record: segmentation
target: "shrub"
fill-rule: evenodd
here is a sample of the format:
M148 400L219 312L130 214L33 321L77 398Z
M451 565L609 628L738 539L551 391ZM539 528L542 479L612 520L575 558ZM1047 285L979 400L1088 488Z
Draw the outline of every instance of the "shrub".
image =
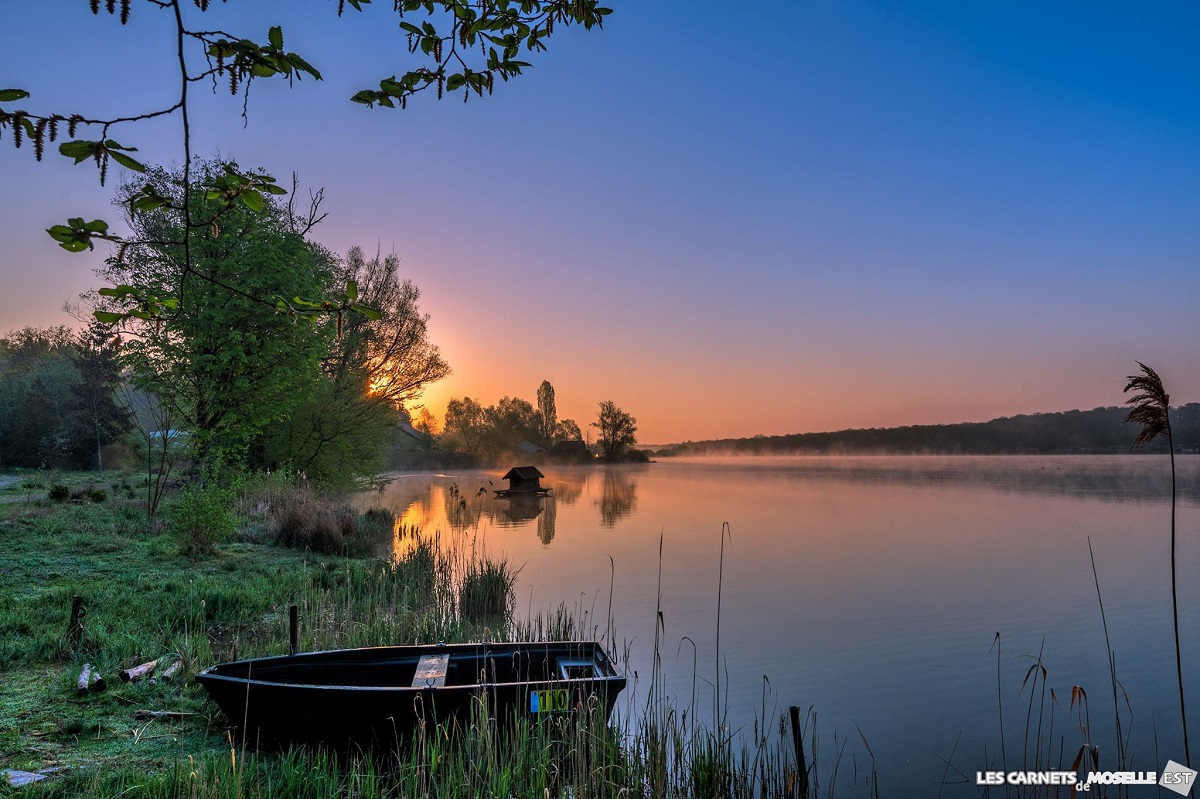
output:
M49 494L49 498L55 502L64 503L69 499L71 494L70 490L66 485L60 484L55 484L50 489Z
M108 495L106 491L102 489L91 489L88 493L88 499L94 503L102 503L106 501L108 497Z
M385 537L389 537L393 534L395 527L395 516L390 510L380 507L373 507L361 514L357 521L357 535L377 540Z
M228 489L212 486L193 485L182 490L171 509L168 518L185 551L193 553L206 551L229 538L238 527L239 520L232 510L235 499L234 493Z
M347 503L334 497L320 495L304 485L276 492L271 502L269 527L272 539L281 545L328 554L366 556L374 553L384 541L389 541L394 529L394 516L386 509L374 508L361 515Z
M471 563L463 580L459 597L459 609L463 617L475 621L485 621L504 617L508 612L514 584L518 573L511 570L507 561L496 562L486 559Z

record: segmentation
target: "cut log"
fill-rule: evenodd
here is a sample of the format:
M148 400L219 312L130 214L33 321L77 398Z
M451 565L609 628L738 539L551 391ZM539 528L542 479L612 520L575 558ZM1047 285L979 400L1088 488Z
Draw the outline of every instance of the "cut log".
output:
M92 682L91 689L97 693L102 692L106 689L107 685L106 681L102 675L97 672L94 676L94 681Z
M77 680L77 694L81 696L88 693L90 680L92 675L92 667L89 662L84 664Z
M176 660L171 665L166 668L160 676L160 680L164 682L170 682L175 675L179 672L183 664L182 660Z
M119 677L124 682L135 682L152 673L157 666L158 660L156 659L137 666L131 669L119 671Z

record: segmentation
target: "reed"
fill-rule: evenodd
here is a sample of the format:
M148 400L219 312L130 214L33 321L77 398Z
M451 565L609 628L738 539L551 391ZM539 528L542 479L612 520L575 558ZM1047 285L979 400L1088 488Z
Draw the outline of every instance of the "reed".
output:
M1088 538L1088 545L1089 555L1103 628L1107 658L1109 669L1113 703L1114 723L1116 735L1117 761L1119 768L1123 768L1128 760L1126 752L1128 743L1122 733L1122 722L1118 700L1118 681L1116 672L1115 653L1112 647L1109 632L1095 559L1090 535Z
M1002 768L1007 773L1008 765L1005 738L1003 707L1003 695L1001 671L1001 633L996 631L993 641L993 645L996 651L997 665L997 697Z
M1131 409L1123 421L1141 425L1131 449L1141 446L1158 437L1165 438L1170 458L1171 476L1170 551L1171 586L1175 658L1185 760L1185 765L1191 767L1180 637L1179 616L1176 520L1177 492L1176 469L1172 429L1170 421L1170 398L1158 374L1145 364L1138 362L1143 374L1128 376L1124 392L1136 392L1127 402Z
M520 570L513 570L506 561L497 562L485 559L472 562L463 576L459 592L459 612L469 620L487 622L503 622L511 615L513 588Z

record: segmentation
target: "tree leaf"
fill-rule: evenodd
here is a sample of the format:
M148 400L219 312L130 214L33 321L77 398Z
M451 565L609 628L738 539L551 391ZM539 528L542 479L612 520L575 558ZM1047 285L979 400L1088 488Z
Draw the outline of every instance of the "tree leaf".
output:
M74 158L76 164L93 157L94 155L101 146L100 142L80 140L73 140L60 144L59 151L63 156Z
M86 249L92 248L89 235L74 228L62 225L55 225L46 230L48 234L58 242L61 247L69 252L81 252Z
M355 303L350 306L350 310L360 314L371 321L378 321L382 319L382 313L374 307L359 303Z
M20 89L0 89L0 102L15 102L26 98L30 96L28 92Z
M117 163L135 172L145 172L146 167L138 161L123 153L115 151L110 151L109 154Z
M283 34L280 26L274 26L270 28L268 33L270 45L275 49L279 50L283 48Z
M102 311L94 311L93 316L99 321L105 324L117 324L125 318L125 314Z
M311 75L318 81L323 80L321 73L301 56L295 53L289 53L286 57L289 63L299 71L303 71Z
M243 191L240 195L241 200L251 211L261 214L264 209L264 200L263 196L260 192L251 189Z

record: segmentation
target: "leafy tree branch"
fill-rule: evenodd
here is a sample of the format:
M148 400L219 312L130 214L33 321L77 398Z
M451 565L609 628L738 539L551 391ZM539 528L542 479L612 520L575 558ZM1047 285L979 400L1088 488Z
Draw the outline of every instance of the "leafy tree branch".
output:
M248 123L249 88L255 79L282 78L291 84L306 77L322 81L322 73L298 53L286 50L282 25L269 27L265 43L216 28L190 27L184 13L185 0L141 0L146 7L172 14L179 83L178 99L161 108L104 118L74 113L29 111L12 105L30 99L30 93L20 88L0 89L0 138L7 130L16 149L29 140L37 160L43 159L47 143L56 143L65 128L67 140L59 143L58 152L78 164L90 161L97 167L102 185L112 162L137 174L147 170L132 154L138 149L112 138L115 129L176 114L180 115L184 192L174 201L154 191L151 183L127 197L131 217L164 209L178 211L184 221L177 243L182 248L184 277L192 275L227 291L230 287L193 268L191 238L204 231L219 236L221 216L236 207L263 214L268 196L287 193L270 175L245 173L232 169L205 182L205 212L194 214L189 91L191 84L210 79L215 93L223 83L233 95L243 94L243 118ZM378 89L362 89L349 99L368 106L406 107L409 97L434 87L439 98L446 92L462 91L463 99L493 91L496 77L506 82L531 65L519 59L521 52L543 51L556 26L600 27L611 10L592 0L395 0L393 4L411 63L406 71L381 80ZM120 262L133 244L143 243L113 234L105 220L76 216L46 231L63 248L73 253L93 249L97 240L117 246L116 260ZM349 284L340 297L318 301L276 297L259 299L280 314L303 317L334 314L340 322L348 312L372 316L375 310L357 300L357 289ZM121 309L107 311L106 321L138 320L151 321L176 310L175 296L145 296L121 287L109 298L126 303ZM91 13L117 15L122 25L128 24L134 8L134 0L90 0ZM361 13L371 0L338 0L338 17L349 7ZM200 15L209 11L211 0L191 0ZM77 138L81 128L98 129L96 138Z

